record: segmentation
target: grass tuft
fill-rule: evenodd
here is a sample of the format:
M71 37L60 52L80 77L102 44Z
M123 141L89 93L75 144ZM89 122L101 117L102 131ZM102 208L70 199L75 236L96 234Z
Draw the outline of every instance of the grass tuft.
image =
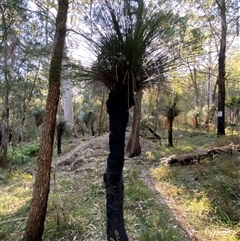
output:
M207 158L196 164L187 166L178 166L168 167L160 165L151 171L155 184L167 202L175 211L177 215L181 213L187 221L196 232L197 236L203 240L210 240L223 241L228 240L235 241L240 240L238 234L240 219L240 183L239 179L240 173L240 161L239 154L235 152L231 155L226 154L217 156L213 158ZM190 144L193 149L200 148L204 148L212 146L223 146L230 143L228 136L220 138L208 138L212 141L200 146L198 136L194 137L192 135ZM162 155L168 154L168 149L162 148ZM174 149L171 154L179 154ZM209 139L204 137L205 141ZM181 146L181 142L177 145Z

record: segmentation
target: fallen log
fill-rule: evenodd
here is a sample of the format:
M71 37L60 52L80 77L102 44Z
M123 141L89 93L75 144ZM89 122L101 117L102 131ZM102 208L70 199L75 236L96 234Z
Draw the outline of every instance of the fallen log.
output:
M225 146L223 147L216 147L205 149L200 150L190 153L178 155L173 155L166 158L163 158L160 160L162 164L167 165L186 165L193 164L197 162L200 162L200 160L205 158L208 157L213 158L221 154L227 154L231 155L233 150L232 146Z

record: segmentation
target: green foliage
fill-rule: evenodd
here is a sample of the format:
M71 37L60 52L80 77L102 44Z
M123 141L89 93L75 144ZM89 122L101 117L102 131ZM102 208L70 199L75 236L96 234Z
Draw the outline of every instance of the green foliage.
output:
M127 225L130 230L129 232L135 232L132 237L134 241L135 240L145 241L158 240L176 241L179 240L187 240L185 236L179 233L172 223L169 223L170 215L168 211L164 206L160 205L156 206L157 200L156 194L150 189L146 185L139 177L140 173L140 169L138 168L133 169L128 165L127 170L124 178L126 182L125 187L125 205L126 219ZM135 210L134 215L131 216L132 210ZM134 227L137 223L137 232L136 232ZM142 178L146 178L145 176Z
M179 95L177 94L173 94L175 95L167 95L163 96L165 97L164 116L168 118L173 118L173 119L179 115L181 111L180 110L178 107L179 101Z
M172 35L172 31L168 31L171 27L167 24L169 20L175 23L175 17L171 11L164 11L160 9L150 10L140 6L133 16L131 5L131 1L117 1L102 5L102 14L98 15L96 20L102 24L102 32L96 31L99 35L90 40L88 34L84 37L95 46L94 50L98 60L93 65L93 78L104 83L110 90L120 81L126 82L130 80L136 90L140 89L146 86L151 82L158 80L164 79L163 73L170 64L172 56L168 54L170 51L167 44L169 39L166 40L168 34ZM104 32L105 26L109 26L108 30ZM155 43L162 41L161 46ZM98 41L94 42L97 37Z
M87 240L91 241L102 240L106 240L105 227L106 222L105 205L105 188L102 179L102 174L105 170L105 158L87 160L89 168L83 170L79 173L69 173L58 171L53 173L52 185L49 197L48 208L43 239L47 241L53 240L68 239ZM124 206L126 223L130 240L149 241L156 240L183 241L187 240L171 220L171 216L163 203L159 203L155 193L145 185L141 176L141 170L147 168L140 163L126 162L124 176L125 182L125 201ZM3 222L0 226L0 237L4 240L20 240L22 232L23 232L28 211L29 202L31 198L32 182L34 180L24 177L26 176L20 166L18 173L13 173L8 177L8 181L5 185L0 181L0 186L3 191L3 195L0 195L0 217ZM7 200L9 200L11 194L11 205L7 208ZM20 195L16 195L17 187ZM4 212L1 213L2 208L4 208ZM30 169L34 169L33 165ZM15 225L14 220L17 220Z
M8 153L8 157L11 164L12 165L22 165L26 163L31 160L31 158L37 155L39 150L39 143L34 142L15 148L10 148Z
M240 164L237 154L222 156L217 156L213 159L206 159L195 165L168 167L160 166L153 169L154 182L150 186L146 185L146 181L152 181L147 170L159 163L160 158L175 154L187 153L202 148L218 145L224 145L229 142L229 137L219 138L208 133L181 131L182 137L172 149L162 146L160 150L153 150L136 159L126 160L124 170L125 187L124 192L125 197L124 208L127 231L131 240L148 241L154 240L175 241L185 241L190 240L175 221L172 214L162 201L163 197L170 202L171 206L177 213L178 218L185 217L191 226L203 240L234 241L238 240L236 233L238 229L239 211L239 172ZM87 164L81 171L69 172L53 171L51 191L49 197L47 217L45 225L44 240L77 239L85 239L90 241L105 240L105 226L106 222L105 209L105 189L101 174L105 172L105 157L86 159L83 165ZM18 167L20 169L9 172L0 170L0 185L1 189L0 202L0 216L1 220L0 231L0 240L19 240L24 229L31 195L33 177L25 172L26 168ZM34 165L29 163L28 168L35 169ZM161 191L161 195L156 191L154 187Z
M228 108L233 109L240 106L240 95L236 96L238 97L230 96L225 102L225 104Z
M184 40L184 44L183 48L189 55L189 51L192 54L199 54L203 49L204 42L206 39L205 33L203 32L201 28L191 28L193 29L188 29L187 32L186 36Z
M4 240L8 241L13 240L19 241L22 240L22 231L24 228L29 206L29 203L31 199L31 188L33 180L32 176L28 174L18 170L13 170L10 172L3 172L0 168L0 176L3 175L5 176L4 180L0 180L0 236L0 240Z

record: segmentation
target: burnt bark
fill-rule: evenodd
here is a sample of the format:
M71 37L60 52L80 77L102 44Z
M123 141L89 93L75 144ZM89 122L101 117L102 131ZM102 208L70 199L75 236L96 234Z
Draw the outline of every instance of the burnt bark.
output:
M60 125L58 125L56 126L57 140L57 154L61 154L62 152L62 136L64 132L64 127Z
M161 143L161 138L151 127L147 127L148 130L153 134L153 138L156 139L158 139Z
M218 6L220 10L221 20L221 30L220 49L218 63L218 72L219 70L218 77L218 113L217 130L217 134L220 135L225 135L225 65L226 45L227 26L226 17L226 5L225 0L221 1L217 1Z
M50 182L51 164L53 148L55 128L56 121L56 117L60 94L60 78L63 53L66 30L66 25L68 5L68 0L59 0L58 5L58 11L56 21L56 30L54 40L52 56L50 65L48 93L44 119L40 146L35 180L31 205L23 239L25 241L41 241L44 228L44 223L46 215L48 196L50 188Z
M124 223L123 206L123 202L124 198L123 191L124 188L123 181L124 153L125 143L125 133L127 125L129 114L129 109L134 103L133 96L131 95L128 97L129 90L126 86L121 87L115 87L115 89L109 93L109 97L107 101L107 109L109 116L110 131L109 140L109 144L110 152L107 161L107 167L106 172L104 175L104 179L106 187L106 199L107 221L107 240L128 241Z
M173 145L173 139L172 135L173 129L173 122L174 118L172 117L168 117L168 145L172 147Z

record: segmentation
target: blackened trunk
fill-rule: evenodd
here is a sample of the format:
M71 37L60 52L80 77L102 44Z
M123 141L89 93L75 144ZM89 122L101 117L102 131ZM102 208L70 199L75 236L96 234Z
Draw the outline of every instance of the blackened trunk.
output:
M125 137L125 133L127 125L129 114L128 110L134 104L133 96L128 97L128 92L127 88L123 89L119 87L120 88L110 92L109 97L107 103L107 110L109 115L110 133L109 140L109 144L110 152L107 161L107 169L104 175L104 179L106 187L106 198L107 220L107 240L128 241L124 223L123 206L123 198L124 200L123 191L124 188L123 183L123 174L124 159Z
M171 117L169 118L168 119L168 126L169 124L168 129L168 140L169 146L171 146L172 148L173 144L172 130L173 128L173 118Z
M94 128L94 123L92 121L91 126L92 137L93 136L95 135Z
M107 211L107 232L108 240L116 240L127 241L128 239L126 233L124 224L123 207L123 183L122 172L124 164L124 152L125 132L127 124L128 118L128 112L117 110L109 113L110 125L110 134L109 139L110 153L107 160L107 169L105 177L106 189Z
M218 117L217 134L220 135L225 135L225 63L226 43L227 26L226 19L226 11L225 0L221 1L221 5L219 4L220 11L221 15L221 31L220 50L218 62L219 75L218 76Z
M61 146L62 140L61 142L64 129L63 131L63 129L59 129L57 128L56 132L57 130L57 154L61 154L62 152L62 147L61 149L62 144Z

